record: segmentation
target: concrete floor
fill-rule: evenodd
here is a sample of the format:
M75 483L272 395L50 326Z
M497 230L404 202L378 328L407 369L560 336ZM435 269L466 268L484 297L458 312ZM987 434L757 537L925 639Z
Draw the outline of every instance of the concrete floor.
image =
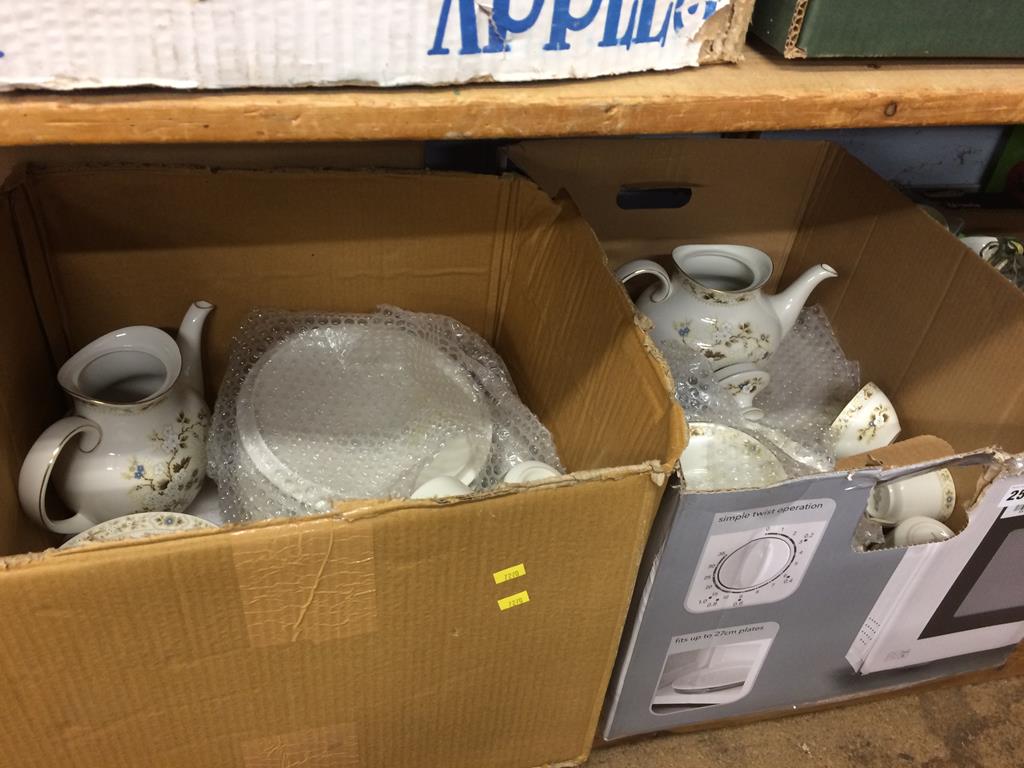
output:
M594 751L586 768L795 768L824 766L831 768L1024 768L1024 678L1019 677L957 688L942 688L895 698L748 725L689 734L672 734Z

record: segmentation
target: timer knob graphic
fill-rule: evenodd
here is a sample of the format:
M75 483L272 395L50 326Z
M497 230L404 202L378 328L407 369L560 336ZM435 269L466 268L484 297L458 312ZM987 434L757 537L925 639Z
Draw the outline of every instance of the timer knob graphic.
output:
M745 592L764 586L783 574L795 558L796 550L794 542L787 536L776 534L766 534L743 545L729 554L719 562L714 571L714 582L720 589L731 592Z

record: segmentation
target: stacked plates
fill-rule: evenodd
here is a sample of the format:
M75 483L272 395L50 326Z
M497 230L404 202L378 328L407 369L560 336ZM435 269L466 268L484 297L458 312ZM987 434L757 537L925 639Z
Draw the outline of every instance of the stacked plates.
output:
M493 424L482 390L463 365L440 348L403 329L381 324L346 323L302 329L271 346L251 367L240 388L235 408L239 463L236 476L243 504L259 506L264 499L275 508L274 515L325 510L332 500L410 495L415 488L432 479L446 475L470 485L487 462L492 442Z

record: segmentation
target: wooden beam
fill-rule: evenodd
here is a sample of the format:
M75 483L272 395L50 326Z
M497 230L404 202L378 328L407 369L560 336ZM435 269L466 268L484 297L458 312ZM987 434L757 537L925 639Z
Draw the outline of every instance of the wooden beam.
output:
M275 142L515 138L581 135L616 135L884 126L1024 123L1024 61L786 61L768 52L747 48L746 60L737 65L713 65L694 70L532 84L482 84L458 87L387 89L350 88L212 92L134 91L95 93L21 93L0 95L0 146L59 144Z

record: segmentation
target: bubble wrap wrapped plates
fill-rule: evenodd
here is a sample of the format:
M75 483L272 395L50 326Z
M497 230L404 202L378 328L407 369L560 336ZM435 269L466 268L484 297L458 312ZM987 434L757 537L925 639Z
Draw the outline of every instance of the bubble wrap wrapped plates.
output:
M690 456L692 488L701 490L756 487L778 481L774 466L768 459L738 461L728 451L730 443L746 445L752 440L778 460L788 478L834 469L835 453L830 427L835 415L859 386L859 366L846 358L823 310L816 306L803 309L793 329L783 340L777 353L765 363L770 382L754 403L765 412L760 422L746 419L736 399L724 387L705 358L681 343L659 344L676 384L676 393L691 425L706 421L703 438L714 444L700 464ZM773 471L761 476L758 468L771 464ZM748 437L746 441L731 435L727 427ZM697 476L693 468L700 467L711 480ZM684 477L688 457L684 454Z
M503 362L481 337L451 318L384 307L373 315L336 315L256 311L247 318L234 344L228 369L217 400L208 445L208 472L218 483L225 520L234 522L328 511L334 501L361 498L408 497L420 484L439 476L452 476L478 490L495 485L511 466L525 460L540 460L560 467L551 435L519 399Z

